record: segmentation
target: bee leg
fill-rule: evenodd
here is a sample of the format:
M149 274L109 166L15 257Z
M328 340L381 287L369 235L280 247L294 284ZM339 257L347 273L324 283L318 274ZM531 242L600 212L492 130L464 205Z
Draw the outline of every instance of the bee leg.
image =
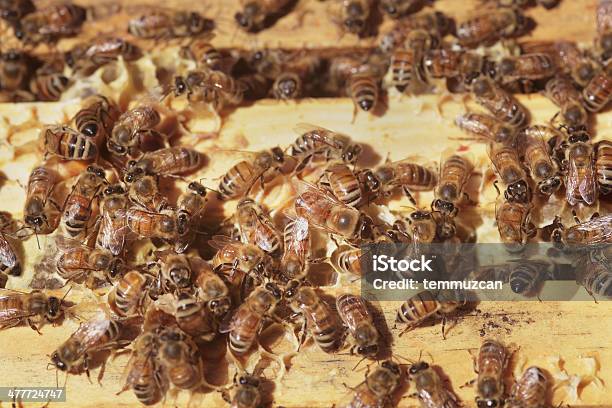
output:
M446 320L447 320L445 315L443 315L442 318L442 323L441 328L442 336L443 340L446 340L445 329L446 324Z
M403 191L406 196L411 203L412 204L415 206L417 205L416 201L412 195L410 191L407 187L403 187Z
M42 334L37 326L28 318L27 321L28 325L35 331L40 335L42 335Z
M576 224L580 224L581 222L581 221L578 217L575 209L572 209L572 215L574 220Z
M501 192L498 186L498 184L499 180L495 180L493 183L493 185L497 192L498 196L501 195Z
M401 331L398 335L398 337L401 337L406 333L414 329L414 326L412 325L407 325L407 327Z
M475 378L467 382L460 386L458 387L460 388L471 387L476 383L477 379Z
M351 124L353 124L355 123L358 112L358 108L356 103L353 103L353 112L352 117Z

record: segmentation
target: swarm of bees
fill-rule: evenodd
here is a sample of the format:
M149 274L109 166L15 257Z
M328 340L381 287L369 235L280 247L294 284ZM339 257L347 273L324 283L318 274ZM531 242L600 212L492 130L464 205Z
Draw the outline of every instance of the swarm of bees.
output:
M279 325L294 341L296 354L310 342L325 353L347 352L378 363L351 392L347 407L379 407L397 403L402 383L408 385L423 408L449 408L462 406L439 368L419 359L407 365L381 355L388 342L377 323L373 306L364 298L348 291L332 299L311 281L310 271L325 262L342 278L364 279L368 244L398 244L420 254L428 244L456 244L475 241L473 228L463 222L463 214L477 203L466 189L478 163L461 151L445 156L437 169L408 157L369 168L358 165L365 147L345 134L315 125L298 124L294 143L253 152L228 167L216 185L206 186L192 175L206 164L204 153L181 144L175 134L169 134L167 97L183 98L196 110L203 106L217 116L249 100L271 97L284 100L318 96L346 96L353 100L354 112L377 112L387 93L420 94L442 89L471 95L484 112L464 112L454 123L466 134L462 139L487 145L493 184L498 193L494 216L500 241L516 260L469 274L483 280L489 273L502 274L514 293L532 297L557 264L523 255L528 242L550 242L554 255L564 254L583 272L574 278L593 296L612 297L612 272L608 247L612 240L612 215L593 211L590 219L580 220L576 209L604 208L612 190L612 144L608 139L595 142L589 119L608 105L612 91L611 42L612 5L602 0L597 10L597 37L592 50L564 41L518 43L519 53L491 54L488 46L526 34L529 24L522 8L529 2L499 0L457 23L439 11L419 10L424 5L415 0L333 0L331 19L344 34L364 37L373 32L377 5L395 24L380 34L376 49L326 52L273 49L221 50L214 47L213 22L197 12L150 9L130 20L125 32L138 40L183 40L177 58L193 63L190 69L172 73L161 98L126 104L105 95L90 95L68 122L41 127L39 139L43 160L29 172L22 220L0 212L0 282L3 286L24 272L16 249L20 241L49 234L41 263L60 286L82 287L102 295L98 314L82 323L67 340L50 353L50 364L69 375L90 374L97 357L131 347L122 392L131 390L140 403L153 406L176 392L218 391L232 407L258 407L274 399L263 391L263 373L246 370L251 355L277 360L284 371L291 369L282 357L263 348L261 338L268 327ZM145 54L135 43L116 35L78 44L59 58L41 60L20 49L0 52L0 94L3 101L56 101L75 82L116 61L135 62ZM504 377L513 353L496 339L485 339L474 362L478 377L474 381L477 407L547 407L552 378L540 367L530 366L509 390ZM25 44L54 43L64 37L75 36L89 16L88 9L69 4L39 10L29 0L0 0L0 16L13 27L14 35ZM47 295L43 286L28 293L0 288L0 330L26 324L34 330L77 316L77 307L64 297ZM473 306L473 301L450 292L422 290L400 303L395 318L402 335L432 320L441 320L442 338L447 338L446 322ZM294 8L296 2L281 0L248 0L235 14L235 24L251 34L268 28ZM206 378L202 349L220 339L227 344L227 361L236 367L233 383L217 384ZM515 94L540 92L560 109L548 124L535 124ZM557 202L572 209L574 223L568 226L562 216L536 223L534 215L542 206ZM279 184L292 185L287 209L268 208L260 198ZM220 223L207 216L212 202L236 201L234 213ZM399 193L412 203L411 211L391 212L387 206ZM63 179L56 167L70 161L83 170L72 180ZM434 199L428 207L418 207L419 192L432 192ZM314 257L328 244L334 247L321 257ZM538 1L538 5L549 9L556 2ZM173 183L180 194L169 194L168 184ZM382 207L394 218L380 217ZM62 198L61 184L71 186Z

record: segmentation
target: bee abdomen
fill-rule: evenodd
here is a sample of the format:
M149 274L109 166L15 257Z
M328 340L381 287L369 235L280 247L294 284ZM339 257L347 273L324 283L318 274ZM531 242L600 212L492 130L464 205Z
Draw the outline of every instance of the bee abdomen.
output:
M596 153L596 157L595 168L600 191L604 195L609 194L612 190L612 142L606 141L605 140L598 143Z

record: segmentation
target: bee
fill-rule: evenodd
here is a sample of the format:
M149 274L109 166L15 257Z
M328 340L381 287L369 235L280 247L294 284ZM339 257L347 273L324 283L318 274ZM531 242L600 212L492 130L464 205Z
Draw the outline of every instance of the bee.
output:
M436 11L434 12L424 12L413 15L397 20L393 26L387 31L382 33L378 41L379 49L384 53L388 53L395 49L400 45L404 44L407 34L414 30L420 29L427 30L442 38L449 32L452 25L452 20L441 12Z
M281 270L284 277L288 279L299 279L305 277L306 273L306 266L310 252L311 242L309 230L309 223L307 219L303 217L296 217L287 223L283 232L284 251L281 260Z
M234 18L238 26L246 32L256 32L261 30L270 24L271 20L275 19L291 4L291 0L241 0L241 10L235 13Z
M440 169L440 179L435 190L435 198L432 204L432 208L445 214L455 216L458 211L457 204L464 195L464 188L470 176L473 166L467 158L457 155L452 155L443 162Z
M24 16L35 11L35 7L31 0L2 0L0 3L0 18L1 18L12 24L18 24Z
M132 353L126 367L126 380L123 388L119 393L131 388L140 403L147 405L153 405L160 401L166 387L165 378L157 360L157 356L159 345L159 339L157 334L150 332L144 332L134 341Z
M590 80L582 91L583 101L587 110L591 112L598 112L604 108L609 101L612 94L612 76L610 76L610 72L612 72L612 64L610 68L606 67L597 74Z
M439 225L440 219L439 214L441 213L419 210L417 210L410 213L407 218L395 221L392 230L399 235L405 237L405 240L413 245L414 253L420 253L422 245L431 243L440 238L440 230Z
M101 187L106 184L105 173L103 169L95 165L87 166L86 173L81 174L73 187L64 204L61 220L62 230L70 237L74 239L81 238L85 238L87 229L92 213L92 208L93 200L97 197Z
M42 129L43 141L45 150L45 154L49 154L61 157L66 160L91 160L96 158L98 154L98 149L94 140L67 126L63 125L51 125Z
M205 69L219 70L222 68L224 60L224 56L222 52L215 47L210 42L215 36L211 34L208 38L195 38L187 45L182 47L179 54L181 57L195 61L198 67L198 68Z
M96 241L96 248L107 250L116 257L122 254L128 229L125 217L128 204L128 198L126 193L121 185L116 184L106 187L103 191L100 206L101 219Z
M16 91L25 86L30 72L27 55L21 51L12 49L4 53L0 53L0 90L7 91Z
M532 366L527 369L512 388L511 395L509 399L505 402L505 407L516 408L534 408L541 407L546 405L546 398L548 390L548 381L542 369Z
M509 8L496 8L494 9L488 9L477 14L458 24L456 31L457 38L462 45L474 47L480 44L493 42L499 39L500 37L505 38L514 36L521 32L525 27L526 23L526 19L522 12L517 9Z
M226 401L230 403L231 408L255 408L261 405L260 379L251 375L241 375L237 381L235 375L233 387L235 389L233 397L231 400L227 397Z
M30 80L30 89L39 101L58 101L63 93L67 88L70 82L68 78L61 73L57 72L42 72L38 71Z
M382 0L379 5L382 10L388 15L393 18L399 18L399 17L409 13L412 10L419 5L420 1L418 0Z
M202 217L207 200L206 197L207 192L206 188L197 182L190 182L188 186L188 191L183 194L179 200L177 211L177 230L178 236L175 247L175 252L179 253L183 253L194 240L197 229Z
M606 0L603 0L598 2L596 13L597 30L598 34L596 41L596 46L600 51L602 60L606 61L610 58L612 50L612 3Z
M602 195L609 194L612 190L612 142L603 140L598 142L595 148L595 172L596 172L599 190Z
M14 31L15 37L26 43L52 42L62 37L72 36L76 35L79 31L86 18L86 12L85 8L72 4L66 4L64 5L58 5L40 9L26 15L16 24Z
M504 346L500 343L492 339L488 339L483 342L479 351L476 365L478 374L477 383L477 394L476 401L478 408L495 407L499 407L503 405L504 388L503 375L508 363L509 356Z
M108 295L108 303L111 310L118 317L125 317L142 314L147 300L147 293L153 282L148 275L144 275L135 270L127 272L112 288Z
M141 171L146 174L158 176L171 176L190 172L196 169L201 165L202 157L200 153L196 150L178 146L159 149L143 154L138 160L128 161L128 172Z
M381 363L371 374L367 375L365 380L355 388L352 388L353 394L351 401L345 406L348 408L357 408L361 407L376 408L383 407L390 404L392 395L398 386L402 375L401 369L399 365L392 361L388 360Z
M538 284L545 275L549 265L548 263L531 260L522 260L517 262L513 262L509 272L508 280L511 290L515 293L528 295L534 292Z
M261 329L265 318L271 315L275 306L282 299L282 293L276 284L269 282L262 286L258 286L246 299L238 308L232 318L227 328L222 328L220 332L229 332L230 350L238 355L243 355L250 349Z
M435 172L431 169L412 162L409 158L395 162L387 163L375 169L374 175L380 182L381 186L380 190L382 195L389 195L397 188L401 188L406 196L413 202L416 202L412 196L411 191L428 191L434 189L437 183L438 178Z
M428 79L435 78L460 78L467 84L471 84L473 80L483 74L494 78L498 72L494 62L474 52L462 50L455 50L448 48L441 48L439 49L429 49L424 52L422 64L424 72L424 76Z
M160 344L158 357L166 375L170 382L179 389L192 390L200 386L205 383L203 372L202 362L199 356L199 350L191 338L187 336L181 331L175 328L166 328L159 333Z
M338 22L342 30L349 33L360 36L367 34L368 26L368 22L371 18L371 14L374 4L373 0L338 0Z
M367 195L365 182L364 184L360 177L344 163L333 163L326 168L318 184L329 191L344 204L353 207L357 207L364 203Z
M111 135L113 127L120 114L118 106L113 102L107 98L101 95L92 96L91 102L84 108L78 111L73 120L76 130L84 135L93 138L98 144Z
M570 136L570 144L567 150L567 171L565 180L566 190L566 200L572 207L582 201L588 205L593 205L597 198L597 176L595 172L594 151L592 144L588 140L588 134L581 136Z
M11 237L15 229L15 224L10 213L2 211L0 211L0 272L13 276L17 276L21 275L22 269L16 252L13 246L6 237Z
M151 106L146 105L142 105L125 112L118 118L106 143L109 151L115 154L122 155L128 154L132 151L140 144L142 139L147 136L153 136L160 137L161 135L153 129L160 123L161 118L157 110Z
M271 262L271 258L262 249L255 245L232 240L227 237L221 236L214 236L212 241L208 241L217 251L212 260L212 265L215 272L220 272L230 270L232 274L238 270L247 273L254 273L257 277L267 275Z
M355 116L358 109L368 112L374 110L379 98L379 79L373 75L368 73L363 73L361 74L354 74L350 76L347 84L348 94L352 100L354 105L354 111L353 116Z
M281 253L282 249L282 244L283 240L280 232L273 223L269 216L260 205L250 198L243 198L238 202L235 215L242 242L244 242L256 245L269 254Z
M65 55L66 62L75 72L90 75L98 68L117 60L121 57L123 60L128 62L137 60L141 55L140 49L135 45L119 37L104 37L95 40L90 43L77 45Z
M426 290L418 293L402 303L396 314L396 322L403 323L407 325L402 334L420 325L427 320L433 317L442 317L442 333L444 339L445 337L445 325L447 316L464 306L466 302L461 300L455 299L451 296L447 299L443 299L448 296L442 292L435 295Z
M209 32L212 28L212 22L195 12L191 12L174 10L167 10L153 9L138 17L131 19L128 23L128 32L135 37L158 40L165 39L187 37L195 37Z
M522 132L522 136L520 144L522 152L523 160L528 168L533 179L537 184L538 191L545 196L549 196L558 190L562 186L562 181L556 164L549 155L547 146L544 140L548 140L556 134L553 129L540 125L535 125L525 128Z
M583 105L580 92L575 87L571 79L565 76L557 76L547 81L545 89L545 95L555 103L560 109L560 114L564 124L570 129L576 129L586 124L587 118L587 114Z
M206 308L204 304L198 300L195 296L186 292L181 292L177 295L176 308L176 318L179 328L187 334L197 339L208 341L212 340L216 334L216 328L212 316Z
M290 147L290 155L299 162L294 171L297 173L301 172L312 160L318 157L323 157L326 161L339 160L347 164L354 164L357 160L362 151L362 147L357 143L353 143L348 136L324 128L308 125L300 125L298 129L303 132L294 142Z
M39 327L46 323L56 323L64 314L64 310L62 306L62 300L54 296L48 296L42 292L37 290L27 293L9 289L0 289L0 330L17 326L26 323L34 330L39 332Z
M413 49L399 48L392 52L389 69L391 80L390 78L389 85L394 86L399 92L403 92L408 88L412 89L412 85L419 79L415 73L420 63L419 55Z
M160 193L157 178L151 175L145 174L140 167L133 170L125 175L124 180L128 187L128 196L131 200L133 202L145 209L158 212L164 209L168 204L166 196Z
M34 230L36 234L48 234L54 231L58 224L60 219L60 211L59 207L53 199L51 195L55 185L55 178L47 168L41 166L34 168L30 174L27 187L25 204L24 209L24 218L25 224Z
M349 294L343 294L336 299L336 306L339 315L342 321L354 338L356 345L356 352L361 355L372 357L378 353L379 347L380 336L374 324L373 318L367 307L365 301L360 297Z
M495 218L497 223L498 230L501 240L509 251L516 252L521 252L529 237L534 234L535 228L531 222L531 204L526 203L503 200L501 204L499 202L496 206Z
M477 141L482 142L494 142L514 147L516 139L516 131L513 127L508 125L492 116L484 114L470 112L459 116L455 119L455 123L459 128L468 133Z
M114 256L106 250L100 249L93 249L83 244L79 241L63 237L59 237L55 240L59 251L56 255L56 268L58 273L63 279L74 280L87 276L91 282L97 278L104 278L109 281L119 276L123 269L124 263L122 259ZM102 272L103 276L96 275L96 272Z
M282 150L278 146L268 150L266 150L253 154L251 158L240 161L229 169L222 177L218 189L220 193L218 196L223 201L247 195L258 180L262 186L266 182L270 182L280 170L285 162L285 156Z
M519 56L509 57L503 57L497 65L499 77L503 83L509 83L518 80L536 80L551 77L556 73L557 69L553 59L547 53L533 53L529 54L523 54Z
M221 71L209 70L193 70L188 72L186 76L175 76L173 89L175 96L186 95L189 102L194 103L203 103L209 105L215 113L221 112L225 106L234 106L240 104L243 99L245 88L243 83L236 80L231 76Z
M161 258L158 262L160 269L160 274L158 278L161 283L161 287L165 292L180 291L189 287L192 282L192 269L188 259L184 254L167 254Z
M176 218L172 210L163 210L160 212L152 212L139 208L133 207L126 210L125 217L128 228L140 237L149 238L155 237L170 241L174 241L177 235L177 225Z
M363 273L361 266L361 262L363 254L361 248L348 245L341 245L332 252L330 261L335 270L339 273L346 273L362 277Z
M304 286L300 286L299 282L295 281L290 281L284 297L290 302L291 307L296 313L300 313L304 319L304 325L303 330L309 329L314 340L317 344L324 352L331 353L337 348L340 334L340 328L339 323L326 302L322 300L312 287ZM293 286L293 290L289 291Z
M120 340L123 329L119 322L110 318L101 312L99 315L81 324L73 334L52 353L50 359L52 364L58 369L72 374L76 374L85 371L89 378L89 363L92 357L96 353L125 346L125 341Z
M497 119L513 127L519 127L527 122L528 118L528 113L525 107L518 102L513 96L497 85L490 78L478 78L472 85L472 89L478 103L485 108Z
M551 237L554 244L559 247L573 246L577 247L581 245L596 245L609 243L612 238L612 214L595 217L588 221L580 222L580 219L574 218L577 224L566 229L556 218L554 224L558 227L553 230Z
M609 266L609 260L604 256L598 256L594 254L590 254L586 256L586 262L582 276L580 276L579 283L581 283L590 295L596 294L610 298L612 295L612 271Z
M527 181L527 174L523 168L516 149L497 143L490 143L488 151L489 157L493 165L498 176L506 187L504 194L506 200L515 202L526 203L530 201L531 197L531 190Z
M312 55L296 55L284 64L283 69L276 77L272 86L272 92L275 98L280 99L296 99L302 96L305 91L305 86L314 76L321 66L322 61L319 57Z
M411 365L408 372L412 381L415 383L417 396L420 401L423 408L456 408L460 406L456 396L449 390L445 386L443 381L438 374L428 363L422 361Z
M194 283L197 290L197 297L204 302L207 308L215 318L219 318L225 315L229 312L231 305L231 299L229 295L229 290L223 279L214 272L208 263L202 261L201 265L194 270Z

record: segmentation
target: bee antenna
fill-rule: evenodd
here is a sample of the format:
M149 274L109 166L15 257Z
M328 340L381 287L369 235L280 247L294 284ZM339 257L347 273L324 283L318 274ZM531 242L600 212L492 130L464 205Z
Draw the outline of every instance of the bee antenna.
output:
M357 364L353 367L352 371L353 370L354 372L361 363L362 362L368 357L364 356L357 362Z
M36 231L34 229L34 232L36 239L38 249L41 250L41 248L38 235Z
M64 295L60 300L60 303L62 303L70 292L71 292L72 288L72 286L70 286Z

